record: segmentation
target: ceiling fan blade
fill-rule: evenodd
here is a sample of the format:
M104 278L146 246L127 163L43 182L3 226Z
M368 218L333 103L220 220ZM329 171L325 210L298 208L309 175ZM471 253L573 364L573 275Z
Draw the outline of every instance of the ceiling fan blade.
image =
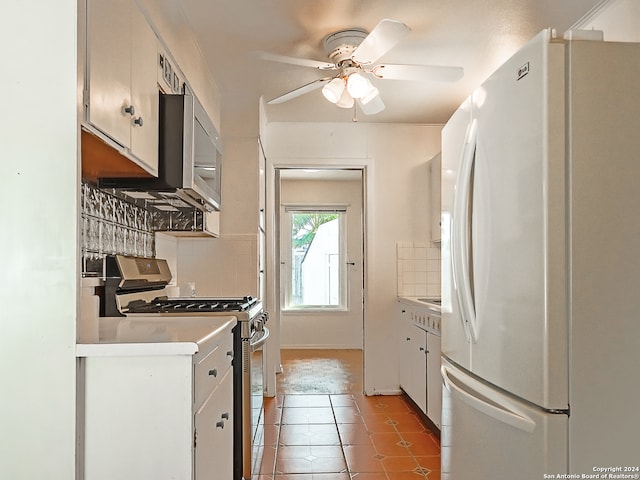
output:
M321 87L326 83L332 80L335 77L326 77L314 81L297 88L289 92L275 98L267 102L267 104L271 105L283 103L290 100L298 97Z
M423 65L406 65L380 64L368 71L379 78L384 79L409 80L420 81L448 81L453 82L458 80L463 77L464 71L463 67L447 66Z
M380 112L384 110L385 106L382 100L379 95L377 95L366 103L365 103L360 99L356 100L362 112L366 115L372 115Z
M410 28L402 22L383 18L362 42L353 53L352 58L355 62L362 64L369 64L373 63L392 48L406 35L410 32Z
M336 65L332 63L308 59L293 57L265 52L257 52L259 58L265 60L308 67L309 67L321 70L333 70L337 69Z

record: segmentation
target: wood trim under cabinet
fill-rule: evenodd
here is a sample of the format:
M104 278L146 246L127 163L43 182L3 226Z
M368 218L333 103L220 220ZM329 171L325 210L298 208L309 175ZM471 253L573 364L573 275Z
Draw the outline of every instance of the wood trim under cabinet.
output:
M95 135L81 128L81 151L82 181L96 184L99 178L121 178L125 177L146 178L153 177L149 173Z

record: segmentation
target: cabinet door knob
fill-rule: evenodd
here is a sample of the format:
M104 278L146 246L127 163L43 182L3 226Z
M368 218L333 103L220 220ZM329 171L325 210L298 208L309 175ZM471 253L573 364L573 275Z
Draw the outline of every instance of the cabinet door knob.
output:
M220 428L223 429L224 427L225 422L224 421L220 421L216 423L216 428Z
M217 369L211 369L213 370L209 370L209 375L215 377L217 377Z
M233 355L233 351L228 351L227 350L226 355L232 357L233 359L234 353Z
M143 121L142 117L139 117L133 120L133 124L137 125L141 127L143 126Z
M128 105L130 106L123 107L122 111L123 113L123 115L128 114L131 116L135 115L135 107L132 105Z
M225 412L226 413L222 413L221 418L224 419L229 420L230 416L229 418L229 413Z

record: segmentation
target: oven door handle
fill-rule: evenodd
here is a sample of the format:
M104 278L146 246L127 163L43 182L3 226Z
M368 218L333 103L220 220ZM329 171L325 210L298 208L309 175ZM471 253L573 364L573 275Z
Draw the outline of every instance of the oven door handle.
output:
M250 342L250 348L251 352L258 350L265 344L269 337L270 333L268 328L267 327L263 327L262 333L257 340L253 341Z

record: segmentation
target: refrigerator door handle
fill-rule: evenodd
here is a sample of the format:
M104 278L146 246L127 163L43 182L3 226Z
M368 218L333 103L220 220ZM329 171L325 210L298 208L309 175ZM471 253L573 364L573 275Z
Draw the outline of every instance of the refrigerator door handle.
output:
M463 401L476 410L481 412L503 423L523 431L530 433L534 431L536 427L536 423L530 418L520 411L503 395L497 396L493 390L465 375L468 379L462 378L452 369L442 364L441 371L444 384L447 389L452 395L456 395Z
M478 340L478 330L475 312L474 297L472 289L473 280L471 233L472 174L474 165L477 141L477 119L474 119L470 125L466 136L456 186L453 211L454 215L452 226L452 272L456 295L462 318L466 338L476 343Z

